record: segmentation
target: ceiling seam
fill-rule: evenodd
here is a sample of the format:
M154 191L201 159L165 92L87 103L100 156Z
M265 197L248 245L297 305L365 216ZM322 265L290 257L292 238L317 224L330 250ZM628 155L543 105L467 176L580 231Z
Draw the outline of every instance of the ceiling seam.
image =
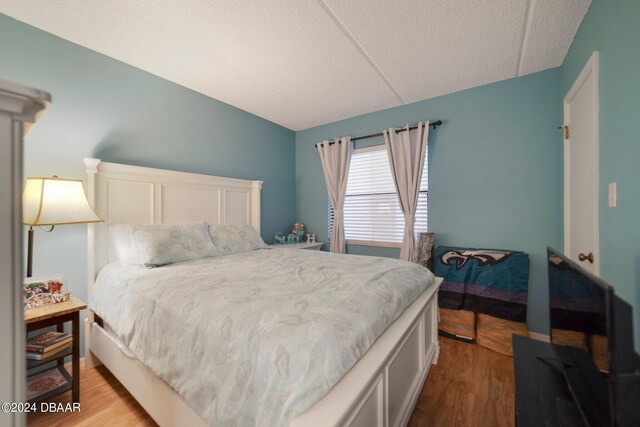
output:
M191 48L205 56L224 65L241 75L242 75L268 90L280 96L294 105L316 114L326 120L330 119L317 112L313 112L304 106L293 100L287 96L272 88L248 74L225 62L203 51L191 43L180 36L169 31L155 23L120 5L114 4L117 7L165 33L172 37L174 37L187 45ZM265 119L294 131L296 130L287 127L270 119ZM198 91L195 91L210 98L218 100L218 99ZM242 109L244 111L248 111L235 105L228 103L230 105L236 108ZM257 115L257 114L249 111L252 114ZM263 118L265 117L259 116L257 116Z
M359 52L385 84L393 93L402 104L406 104L405 100L400 95L377 65L375 64L373 60L368 54L362 45L357 41L355 37L338 18L337 16L325 2L324 0L317 0L317 2L325 12Z
M528 0L527 9L525 19L524 27L522 33L521 39L521 43L519 53L517 66L515 74L516 77L522 76L524 72L523 67L524 67L525 47L526 43L529 38L533 17L533 11L535 8L536 0Z

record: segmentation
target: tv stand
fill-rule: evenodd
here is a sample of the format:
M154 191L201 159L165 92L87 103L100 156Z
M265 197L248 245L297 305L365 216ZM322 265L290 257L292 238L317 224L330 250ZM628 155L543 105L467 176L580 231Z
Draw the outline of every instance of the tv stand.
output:
M554 353L549 343L531 339L523 336L513 335L514 368L515 372L516 422L517 427L531 427L545 426L552 427L570 425L580 426L584 424L561 370L560 361Z

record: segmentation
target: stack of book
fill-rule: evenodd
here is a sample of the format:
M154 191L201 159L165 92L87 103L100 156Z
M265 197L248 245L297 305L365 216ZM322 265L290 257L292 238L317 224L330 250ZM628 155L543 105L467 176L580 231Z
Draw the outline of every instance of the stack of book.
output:
M48 358L58 353L62 353L72 345L72 336L69 334L57 332L44 332L27 339L26 349L27 351L27 359L34 360L40 360Z

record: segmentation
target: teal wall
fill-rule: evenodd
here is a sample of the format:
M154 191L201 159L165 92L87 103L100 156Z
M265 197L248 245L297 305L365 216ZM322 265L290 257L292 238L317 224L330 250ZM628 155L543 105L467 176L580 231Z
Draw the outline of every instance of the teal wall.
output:
M25 142L25 175L50 176L56 174L63 177L84 178L83 157L95 157L108 161L249 179L264 180L262 195L262 233L266 240L276 232L288 229L295 218L294 132L268 121L67 41L61 39L0 14L0 78L6 79L49 91L53 98L53 105ZM51 234L37 229L35 235L34 276L59 273L64 275L72 293L86 301L86 225L59 226Z
M562 247L562 140L557 128L562 119L559 69L547 71L365 115L297 132L296 137L296 216L323 241L327 241L327 193L319 160L314 144L326 138L346 135L355 136L379 132L384 128L397 127L430 119L443 119L444 125L430 133L429 144L429 229L437 234L438 244L524 250L530 254L531 260L529 327L535 331L546 333L548 327L546 287L546 246ZM398 257L398 249L348 245L348 253ZM368 143L383 143L382 138Z
M565 96L594 50L600 50L600 237L601 277L612 284L619 295L634 306L635 316L636 347L640 352L640 0L618 0L614 1L594 0L577 34L561 68L561 97ZM618 208L608 208L607 195L609 182L617 182Z

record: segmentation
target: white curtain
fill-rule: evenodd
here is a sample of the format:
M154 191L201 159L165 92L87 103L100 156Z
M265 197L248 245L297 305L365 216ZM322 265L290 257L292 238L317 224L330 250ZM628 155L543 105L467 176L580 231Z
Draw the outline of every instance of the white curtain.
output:
M417 258L417 250L414 229L415 217L428 140L429 121L424 124L420 122L415 130L410 132L408 125L405 131L396 134L396 129L383 130L383 132L392 174L400 206L403 213L405 222L404 233L400 255L400 259L416 262ZM411 140L412 133L415 138Z
M337 253L345 253L345 241L343 213L344 203L347 186L348 173L353 149L353 145L350 137L343 137L335 140L331 145L327 139L316 146L319 153L323 169L327 189L334 211L334 218L331 239L330 252Z

